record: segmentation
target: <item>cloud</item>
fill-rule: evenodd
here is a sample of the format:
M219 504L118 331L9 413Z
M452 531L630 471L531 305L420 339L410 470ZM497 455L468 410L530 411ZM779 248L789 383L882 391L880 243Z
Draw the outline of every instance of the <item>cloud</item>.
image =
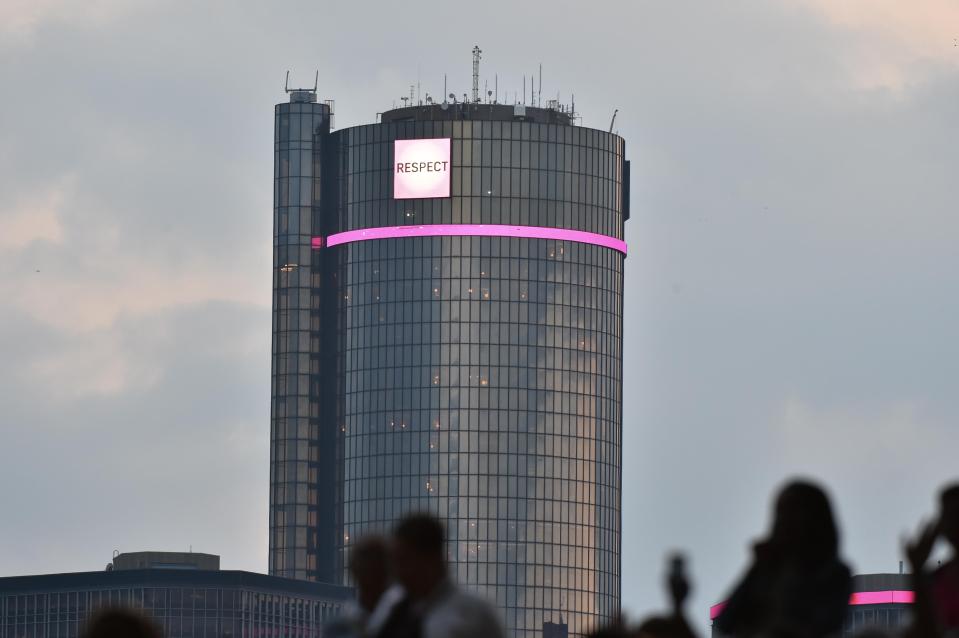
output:
M0 510L19 512L5 533L0 562L8 574L103 567L113 549L196 547L224 554L224 567L265 568L269 417L272 110L289 67L297 84L319 67L321 97L336 98L338 126L368 123L419 78L431 95L468 88L472 44L483 47L483 79L497 75L501 95L521 89L521 78L544 62L544 94L573 93L586 125L606 129L614 107L633 167L632 219L627 224L624 440L623 603L636 614L658 604L663 552L680 546L691 551L699 619L744 565L748 540L764 531L772 489L793 472L815 473L829 480L848 531L846 547L861 568L895 569L898 533L929 509L932 490L954 464L945 454L959 443L946 425L957 412L959 301L954 177L959 139L954 113L959 93L947 29L956 23L953 5L850 1L601 3L587 10L567 4L493 2L486 12L463 24L452 5L413 1L385 6L372 20L363 4L291 2L281 11L267 4L6 2L0 5L0 82L18 97L0 102L0 410L2 483L31 483L0 495ZM363 23L362 45L353 31L322 26Z
M193 549L223 554L225 568L264 570L266 505L268 501L269 343L260 336L269 328L269 310L240 304L210 302L157 312L148 317L121 319L107 332L78 340L60 333L5 306L0 313L0 343L7 361L0 369L0 397L5 445L0 446L0 465L6 482L29 476L30 489L8 491L2 502L26 513L30 524L6 526L0 559L6 574L102 569L114 549L131 550L148 548ZM65 369L43 370L39 377L23 362L52 358ZM63 534L64 521L83 521L72 525L69 538ZM93 366L117 367L105 375ZM86 368L93 379L82 378Z
M143 0L91 0L84 2L77 2L70 0L5 0L0 5L0 45L23 45L31 43L39 30L52 23L68 24L76 28L104 27L123 15L147 3Z
M0 208L0 249L14 250L21 249L37 241L48 242L54 244L62 244L64 232L60 217L62 207L65 199L73 189L74 178L66 176L31 197L23 197L8 209Z
M959 33L959 5L949 0L918 0L906 3L895 0L851 0L839 2L828 0L794 0L793 4L812 9L845 33L851 45L839 61L848 66L857 86L866 89L902 89L928 74L923 66L959 68L959 55L956 44Z
M785 401L780 419L776 422L783 464L796 471L840 481L846 485L865 482L857 487L889 494L906 480L929 479L931 487L950 478L953 470L947 463L949 452L942 450L930 450L929 441L941 442L957 437L949 432L949 426L914 402L902 401L889 403L872 401L859 405L850 402L830 407L813 405L796 397L790 397Z

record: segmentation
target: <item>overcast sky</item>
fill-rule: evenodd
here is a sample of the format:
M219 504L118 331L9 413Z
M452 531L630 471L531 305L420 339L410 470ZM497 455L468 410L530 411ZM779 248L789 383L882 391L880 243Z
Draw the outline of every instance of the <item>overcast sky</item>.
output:
M0 11L0 575L102 569L114 550L195 550L221 554L224 568L265 571L267 538L273 110L289 68L294 84L310 85L318 68L320 98L335 98L337 127L369 123L419 80L424 91L469 91L471 47L482 46L484 80L498 73L500 94L522 90L522 77L543 64L543 94L575 95L586 126L608 129L613 108L632 163L632 218L627 224L623 530L623 604L636 615L659 607L664 551L688 550L697 584L694 612L700 621L746 563L749 542L764 531L771 490L795 472L821 477L830 485L844 526L844 552L859 572L896 571L899 535L932 509L935 487L959 475L959 46L959 5L953 0L809 0L593 2L456 2L295 3L3 0Z

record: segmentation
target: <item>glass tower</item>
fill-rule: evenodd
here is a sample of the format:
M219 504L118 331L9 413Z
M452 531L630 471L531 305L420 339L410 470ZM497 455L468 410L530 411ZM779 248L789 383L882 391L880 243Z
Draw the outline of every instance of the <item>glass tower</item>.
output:
M383 113L380 123L330 132L326 105L296 101L277 106L275 191L274 330L270 568L274 575L346 582L346 557L352 542L368 533L386 533L406 511L431 511L447 525L449 566L454 579L495 601L511 634L541 637L545 625L581 635L619 612L622 394L622 297L629 182L622 137L575 125L563 110L475 103L413 106ZM394 199L397 140L448 139L448 197Z

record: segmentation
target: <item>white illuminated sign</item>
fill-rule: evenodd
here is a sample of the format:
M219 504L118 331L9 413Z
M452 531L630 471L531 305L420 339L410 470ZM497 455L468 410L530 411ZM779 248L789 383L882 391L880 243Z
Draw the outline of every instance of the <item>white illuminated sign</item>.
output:
M396 140L394 147L394 199L431 198L444 198L450 196L450 138L434 138L430 139Z

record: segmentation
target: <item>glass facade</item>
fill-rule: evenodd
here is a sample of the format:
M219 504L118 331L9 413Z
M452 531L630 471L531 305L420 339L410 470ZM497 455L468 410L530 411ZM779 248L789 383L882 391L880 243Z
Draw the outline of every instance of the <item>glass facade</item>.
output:
M305 584L292 583L294 591L285 591L283 580L238 572L197 572L173 575L151 569L122 573L101 572L22 577L0 579L0 638L69 638L81 635L87 621L100 609L119 606L138 608L154 620L168 638L202 638L276 636L319 636L323 625L337 614L350 591L343 588L329 588L336 596L324 596L322 592L309 592ZM243 580L262 580L255 583Z
M320 205L322 155L329 131L330 113L328 105L311 102L294 102L275 106L273 308L270 497L270 530L269 573L283 577L335 582L333 545L337 520L332 514L334 507L331 501L335 464L331 432L325 431L319 417L322 397L314 389L321 349L314 343L318 321L312 300L319 292L313 281L316 266L310 240L315 233L313 213Z
M871 605L855 607L851 607L843 629L843 638L850 638L861 634L866 631L880 631L892 634L899 630L905 630L912 621L911 609L912 605L906 604L889 604L887 605Z
M512 636L540 636L546 623L567 624L571 635L582 635L618 613L620 601L623 252L591 243L521 237L451 236L352 241L313 252L311 360L316 371L309 379L319 407L316 428L336 435L328 446L336 467L332 483L320 487L331 494L336 525L333 553L338 582L346 582L345 558L353 541L368 533L385 533L407 511L431 511L445 522L449 538L448 558L454 579L495 601ZM336 131L325 139L319 203L313 210L313 230L320 237L351 230L409 225L503 224L581 230L622 240L628 193L623 139L606 132L568 125L477 118L459 121L393 121ZM451 138L451 198L393 200L392 153L395 139ZM298 546L271 548L271 556Z

